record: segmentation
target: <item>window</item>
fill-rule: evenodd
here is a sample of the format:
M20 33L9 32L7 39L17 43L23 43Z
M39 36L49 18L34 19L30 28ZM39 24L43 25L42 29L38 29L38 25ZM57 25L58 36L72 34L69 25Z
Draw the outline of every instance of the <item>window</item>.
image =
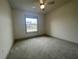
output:
M37 32L38 31L37 26L37 18L30 18L26 17L26 32Z

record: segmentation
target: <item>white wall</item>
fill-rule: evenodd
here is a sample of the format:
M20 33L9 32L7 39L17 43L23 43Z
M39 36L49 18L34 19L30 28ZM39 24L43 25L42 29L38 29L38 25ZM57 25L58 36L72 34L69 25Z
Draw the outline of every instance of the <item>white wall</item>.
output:
M46 30L47 34L48 34L55 37L63 39L69 41L77 43L78 40L77 35L78 37L77 32L78 32L77 29L77 2L76 1L72 1L72 2L66 4L59 8L58 8L46 15Z
M24 38L32 36L44 34L44 28L43 23L44 25L43 19L43 15L39 13L29 12L21 10L15 9L13 9L13 13L14 21L13 19L14 23L14 33L15 39ZM27 15L34 16L38 16L38 25L39 23L38 27L39 26L38 30L40 31L33 33L26 33L25 30L25 15L29 16Z
M6 59L7 55L8 54L13 42L13 40L12 27L11 16L11 12L10 7L7 0L0 0L0 59Z

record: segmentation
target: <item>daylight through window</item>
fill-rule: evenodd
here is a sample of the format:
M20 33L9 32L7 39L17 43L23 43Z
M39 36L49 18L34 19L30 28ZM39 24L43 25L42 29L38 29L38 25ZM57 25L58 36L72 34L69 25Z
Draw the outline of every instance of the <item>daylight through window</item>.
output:
M37 32L38 31L37 28L37 18L26 18L26 31L29 32Z

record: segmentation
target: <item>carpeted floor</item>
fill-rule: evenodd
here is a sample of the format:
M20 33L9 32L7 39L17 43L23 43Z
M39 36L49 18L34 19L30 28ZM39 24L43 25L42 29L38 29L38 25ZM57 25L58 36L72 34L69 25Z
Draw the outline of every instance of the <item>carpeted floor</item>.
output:
M34 38L30 39L17 42L14 46L10 52L10 54L9 54L7 59L78 59L78 47L77 46L79 45L76 44L61 40L53 38L47 37L36 37L38 38Z

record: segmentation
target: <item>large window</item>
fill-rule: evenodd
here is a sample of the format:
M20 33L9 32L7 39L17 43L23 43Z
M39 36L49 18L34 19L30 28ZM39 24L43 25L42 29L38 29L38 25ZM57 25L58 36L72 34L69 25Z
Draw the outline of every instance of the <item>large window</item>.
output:
M37 18L30 18L26 17L26 32L37 32L38 31L37 24Z

